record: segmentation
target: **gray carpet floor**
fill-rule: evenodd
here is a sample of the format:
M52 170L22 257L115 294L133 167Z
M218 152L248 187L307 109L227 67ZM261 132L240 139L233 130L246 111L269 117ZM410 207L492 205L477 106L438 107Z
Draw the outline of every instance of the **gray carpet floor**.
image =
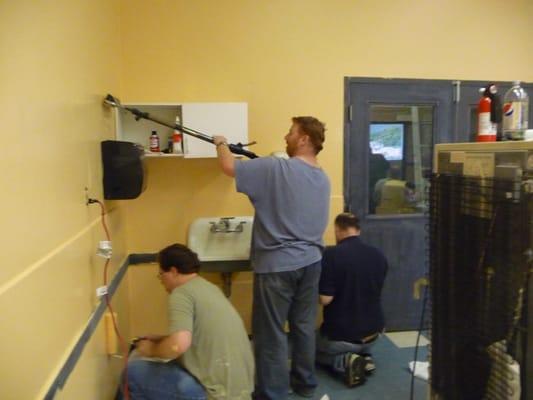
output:
M372 349L372 356L376 365L376 370L369 376L364 384L353 388L346 387L340 377L334 376L327 370L321 367L317 367L317 373L319 384L313 399L320 400L325 393L332 400L357 400L361 399L368 400L410 400L411 375L407 363L414 360L415 347L397 347L386 335L382 335ZM413 399L418 400L424 400L428 398L428 385L426 381L415 377ZM427 346L419 346L417 358L418 361L427 361ZM291 394L289 399L300 400L303 398L295 394Z

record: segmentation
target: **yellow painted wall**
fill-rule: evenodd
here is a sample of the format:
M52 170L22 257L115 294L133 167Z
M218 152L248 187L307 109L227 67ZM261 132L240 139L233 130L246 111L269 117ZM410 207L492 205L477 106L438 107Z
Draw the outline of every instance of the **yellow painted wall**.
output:
M342 209L343 77L351 76L533 81L533 2L526 0L419 1L293 0L254 1L250 0L213 1L67 0L44 2L25 0L0 1L0 123L5 150L0 160L1 181L0 214L3 230L0 255L0 315L1 337L0 394L1 399L41 398L95 308L94 290L101 282L103 261L93 256L97 241L103 239L96 206L85 207L85 186L92 197L102 198L99 141L110 137L114 126L110 113L101 107L102 95L111 92L130 102L240 101L248 102L250 138L260 143L254 150L260 155L284 148L283 138L293 115L313 114L328 123L326 146L319 159L332 180L331 218ZM149 160L149 186L138 200L107 204L115 249L110 277L130 252L156 251L174 241L185 241L187 225L197 216L249 215L252 210L245 197L235 193L232 180L219 174L215 160ZM125 336L129 338L130 314L132 332L165 328L164 296L154 277L156 265L146 265L133 268L119 291L116 307ZM100 325L58 399L111 399L121 362L104 355L103 329ZM251 275L240 274L234 287L235 302L245 319L249 319ZM331 228L325 237L332 242Z
M249 104L249 138L260 143L252 149L261 156L284 148L283 138L294 115L314 115L327 123L325 148L318 159L332 180L331 219L343 208L342 192L344 76L478 80L533 80L533 1L514 0L504 3L495 0L399 1L318 0L146 1L124 1L122 32L124 47L122 74L125 83L122 100L130 102L164 102L241 101ZM149 159L149 187L138 200L127 203L128 242L135 251L156 251L172 242L185 242L187 227L193 219L204 216L250 215L252 209L245 196L235 193L234 182L220 173L215 160ZM157 266L143 266L145 270L132 272L130 302L138 308L164 309L164 296L155 293L161 290L153 280L144 283L145 272L151 280ZM251 299L251 276L240 274L232 300L249 326ZM140 334L154 325L161 329L166 325L165 315L146 317L139 314L132 317L132 330ZM325 237L328 243L333 241L331 223Z
M104 260L95 256L96 242L105 238L99 219L98 205L85 206L85 186L91 197L102 198L99 142L113 135L113 119L102 107L102 96L109 91L119 91L120 58L119 5L117 1L101 0L64 0L50 1L0 0L0 123L3 147L0 163L2 190L0 198L0 218L2 229L0 250L0 355L0 398L5 400L42 399L96 307L95 287L102 285ZM102 329L100 325L60 397L67 399L108 399L115 388L118 374L115 362L105 356ZM124 213L120 203L110 205L108 220L114 244L114 254L109 273L111 279L127 254ZM124 306L125 295L120 293L117 307L124 330L129 326L127 310Z

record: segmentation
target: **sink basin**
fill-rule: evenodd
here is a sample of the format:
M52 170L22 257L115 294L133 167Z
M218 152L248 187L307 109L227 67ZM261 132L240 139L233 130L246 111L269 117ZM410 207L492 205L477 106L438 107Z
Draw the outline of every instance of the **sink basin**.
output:
M236 216L234 217L206 217L197 219L190 225L188 235L188 247L197 254L203 265L213 262L222 262L220 266L221 273L224 269L235 270L236 264L233 269L230 262L238 261L238 267L246 269L244 261L250 260L251 235L253 220L253 216Z

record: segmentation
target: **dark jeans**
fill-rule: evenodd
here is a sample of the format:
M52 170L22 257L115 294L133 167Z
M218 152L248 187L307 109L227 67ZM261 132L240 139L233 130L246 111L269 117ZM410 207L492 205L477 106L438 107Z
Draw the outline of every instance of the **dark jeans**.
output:
M171 361L166 363L160 362L147 361L142 359L129 360L127 369L128 377L128 385L131 400L207 400L207 395L205 389L199 382L175 361ZM115 400L122 400L125 398L121 386Z
M254 340L254 349L256 364L256 374L257 384L254 398L265 400L282 400L287 398L290 384L294 390L313 390L317 385L315 374L315 328L318 305L318 285L322 263L318 262L294 271L259 274L254 274L252 331ZM284 329L287 319L289 324L289 336L292 346L292 361L289 376L287 336Z
M376 342L378 340L363 344L357 344L349 342L339 341L332 341L320 333L318 329L316 342L317 346L316 351L317 351L316 358L319 364L331 367L335 372L344 374L345 368L345 355L348 353L352 353L361 354L369 352L371 348Z

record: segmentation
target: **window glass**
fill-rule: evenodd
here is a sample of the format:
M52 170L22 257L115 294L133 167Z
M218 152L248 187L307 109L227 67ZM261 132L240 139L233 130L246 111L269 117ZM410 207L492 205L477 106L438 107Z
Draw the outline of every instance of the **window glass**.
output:
M369 143L369 163L368 170L369 196L368 200L369 208L369 213L378 215L419 213L424 212L427 206L426 197L429 173L431 172L433 138L433 121L434 107L429 105L397 105L375 104L370 106Z

